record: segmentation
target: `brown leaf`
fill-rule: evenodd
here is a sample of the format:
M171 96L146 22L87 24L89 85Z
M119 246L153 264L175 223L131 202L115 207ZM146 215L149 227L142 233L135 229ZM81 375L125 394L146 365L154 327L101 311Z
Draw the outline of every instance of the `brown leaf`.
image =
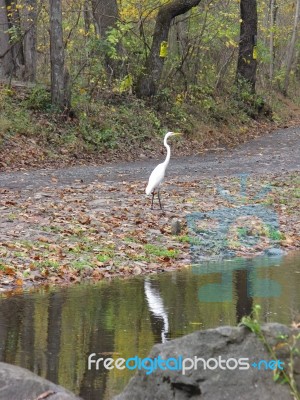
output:
M79 215L78 221L82 224L85 225L87 225L91 223L91 219L90 216L82 212Z
M19 278L17 280L16 278L15 284L18 286L23 286L23 280Z
M102 280L104 277L103 273L98 270L94 270L92 274L93 279L98 280Z
M14 275L15 275L15 271L16 272L14 268L10 267L5 267L4 272L6 275L11 275L9 276Z
M49 238L48 238L44 236L39 236L37 240L44 243L49 243Z

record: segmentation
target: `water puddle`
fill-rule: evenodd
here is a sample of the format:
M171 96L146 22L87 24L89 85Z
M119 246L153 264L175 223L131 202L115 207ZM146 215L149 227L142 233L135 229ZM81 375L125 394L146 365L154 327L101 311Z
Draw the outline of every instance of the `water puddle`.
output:
M236 325L244 315L249 313L253 305L260 304L262 308L262 320L268 322L273 321L288 324L300 315L300 253L296 252L283 257L255 258L251 260L234 259L220 264L210 263L156 276L132 278L127 280L117 279L93 285L80 285L67 288L41 289L33 293L27 293L0 298L0 360L25 367L42 376L66 387L87 400L109 399L122 390L133 374L130 370L105 370L102 365L98 371L86 369L89 353L96 353L100 357L127 358L135 356L145 357L154 343L163 342L192 332L199 329L212 328L221 325Z

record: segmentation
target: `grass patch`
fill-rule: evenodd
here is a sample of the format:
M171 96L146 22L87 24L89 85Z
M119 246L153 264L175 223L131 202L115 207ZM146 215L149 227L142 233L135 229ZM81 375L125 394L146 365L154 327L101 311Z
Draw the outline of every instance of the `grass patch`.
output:
M111 260L112 256L108 254L100 254L96 256L96 259L100 262L106 262L110 260Z
M195 245L200 245L202 242L202 240L196 237L194 237L186 235L182 235L177 238L179 242L183 243L187 243Z
M5 264L4 264L0 262L0 270L3 270L1 271L5 270L6 267Z
M58 269L60 265L58 262L50 260L46 260L48 261L35 262L34 265L36 268L41 270L45 268L47 268Z
M88 267L92 267L92 266L88 261L84 260L76 260L78 261L74 261L71 263L72 267L78 270L81 270Z
M274 227L268 227L267 230L267 237L275 241L285 240L285 235L283 233L278 230L273 228Z
M178 250L172 249L167 249L163 247L159 247L151 244L147 244L144 246L146 254L150 255L149 256L153 255L159 257L164 257L175 258L178 256L179 252Z

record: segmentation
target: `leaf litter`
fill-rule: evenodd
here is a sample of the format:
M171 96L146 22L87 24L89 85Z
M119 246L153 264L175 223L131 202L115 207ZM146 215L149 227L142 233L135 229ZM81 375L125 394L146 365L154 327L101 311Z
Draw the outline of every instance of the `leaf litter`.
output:
M83 281L96 281L117 276L128 276L162 272L188 266L192 263L191 250L192 245L197 242L204 255L207 251L207 242L200 243L199 237L193 237L186 224L186 217L196 212L206 213L226 207L234 209L240 206L227 199L240 196L240 183L238 177L222 178L193 181L176 178L166 181L161 192L164 211L159 210L157 199L155 199L155 210L150 210L151 199L144 194L145 181L109 183L95 182L85 185L79 181L72 185L61 187L44 187L42 191L34 192L27 190L17 191L0 188L0 288L2 292L27 289L38 285L79 283ZM286 251L300 248L299 173L293 172L285 175L266 175L249 177L247 184L247 199L239 199L245 203L260 204L272 208L277 214L279 222L279 230L272 233L272 241L278 247ZM269 237L270 233L257 226L257 221L253 218L240 218L232 224L228 233L227 247L240 257L253 257L262 253L270 244ZM218 222L209 218L196 227L201 232L216 229ZM259 236L264 238L249 248L244 241L244 236L250 238ZM180 231L178 235L172 235L172 223L175 219L180 222ZM260 198L256 196L265 185L271 185L271 189L266 196ZM224 195L217 189L221 186Z

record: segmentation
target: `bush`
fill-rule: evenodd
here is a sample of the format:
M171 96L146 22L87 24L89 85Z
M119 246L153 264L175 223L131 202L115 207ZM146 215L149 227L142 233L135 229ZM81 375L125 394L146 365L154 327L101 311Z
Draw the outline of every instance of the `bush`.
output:
M51 110L52 105L51 104L51 97L50 92L43 87L41 86L36 86L31 91L29 96L24 102L25 105L28 109L40 111L47 111Z

